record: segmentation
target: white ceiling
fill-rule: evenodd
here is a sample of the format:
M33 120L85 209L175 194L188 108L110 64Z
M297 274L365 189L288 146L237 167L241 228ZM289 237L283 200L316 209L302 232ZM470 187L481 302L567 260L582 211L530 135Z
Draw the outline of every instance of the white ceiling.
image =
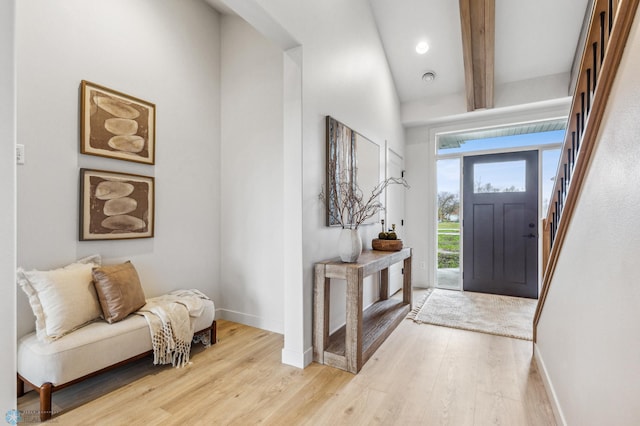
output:
M459 0L369 0L377 23L378 28L400 99L404 102L425 98L434 98L464 92L464 74L459 9ZM587 5L589 0L496 0L495 57L495 85L564 73L570 73ZM427 40L431 49L423 56L415 53L415 45L422 40ZM428 84L423 82L421 77L428 69L437 73L436 80Z

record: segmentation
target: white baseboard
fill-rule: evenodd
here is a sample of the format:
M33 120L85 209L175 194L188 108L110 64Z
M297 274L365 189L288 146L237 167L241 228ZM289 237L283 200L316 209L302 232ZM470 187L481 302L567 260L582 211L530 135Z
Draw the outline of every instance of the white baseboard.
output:
M282 334L284 329L283 324L265 320L264 318L257 316L236 311L225 309L216 309L216 318L220 318L226 320L269 331Z
M539 348L537 344L534 344L534 357L550 402L557 424L566 426L567 425L555 391L554 389Z
M307 350L301 353L299 352L283 349L282 352L282 363L288 365L303 369L311 363L313 359L313 352L312 348L308 348Z

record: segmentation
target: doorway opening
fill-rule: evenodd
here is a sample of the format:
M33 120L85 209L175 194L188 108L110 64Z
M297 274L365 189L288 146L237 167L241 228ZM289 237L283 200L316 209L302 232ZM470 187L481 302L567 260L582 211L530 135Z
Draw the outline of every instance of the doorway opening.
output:
M546 214L560 155L566 119L556 119L549 121L519 124L505 127L441 134L436 136L436 194L437 223L435 230L436 236L436 287L444 289L482 291L470 284L468 273L474 274L473 264L477 266L477 271L485 274L484 279L491 293L504 294L493 286L493 282L499 280L492 273L502 274L505 263L499 264L485 256L487 251L504 253L506 236L509 250L519 256L517 262L513 259L506 259L506 264L512 277L522 277L528 267L528 278L535 280L535 297L538 293L540 265L538 261L540 246L537 230L541 219ZM476 204L477 218L491 209L483 207L491 197L494 203L492 209L498 208L502 212L494 218L502 230L497 234L476 234L478 241L474 242L473 227L465 223L468 216L465 212L465 187L478 186L469 190L466 196L471 199L471 194L477 194ZM474 157L479 158L490 155L520 153L526 152L536 158L526 163L480 161L478 166L481 182L475 182L472 178L465 183L464 163ZM535 179L535 184L528 184L535 192L532 207L530 200L527 209L518 209L515 202L509 202L505 197L518 198L518 192L513 183L518 183L516 174L527 168L537 168L530 179ZM465 248L465 244L476 246L477 259L464 257L474 256L473 246ZM500 244L485 246L497 238L501 238ZM513 182L501 186L502 178ZM478 225L477 230L488 230L484 225ZM502 224L503 217L508 218L508 224ZM519 254L530 253L526 259Z

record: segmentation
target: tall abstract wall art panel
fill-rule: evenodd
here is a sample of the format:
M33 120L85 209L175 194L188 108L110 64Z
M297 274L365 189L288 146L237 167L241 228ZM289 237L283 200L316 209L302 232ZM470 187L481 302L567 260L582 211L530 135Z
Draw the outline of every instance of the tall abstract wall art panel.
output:
M354 203L358 198L364 205L381 182L381 170L380 145L367 138L330 116L326 116L326 148L327 170L324 194L325 198L327 226L335 226L354 223L353 212L359 208ZM361 223L365 224L378 223L381 215L377 211L373 216ZM373 200L380 201L378 195Z
M355 183L356 177L355 139L353 130L342 123L329 116L326 117L327 159L326 201L327 209L327 226L335 226L339 225L338 215L344 214L336 204L331 200L342 200L344 196L343 192L350 190ZM346 222L350 224L351 217L342 219Z

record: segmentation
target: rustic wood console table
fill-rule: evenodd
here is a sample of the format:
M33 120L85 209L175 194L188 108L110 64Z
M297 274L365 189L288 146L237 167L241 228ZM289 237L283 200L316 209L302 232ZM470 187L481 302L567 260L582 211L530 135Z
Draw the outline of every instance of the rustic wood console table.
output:
M365 250L356 263L344 263L337 259L320 262L315 264L313 344L314 361L355 373L359 372L364 364L410 311L412 302L411 275L411 248L405 248L396 252ZM330 284L332 278L346 280L346 324L332 335L329 335L329 316ZM388 289L389 279L389 266L404 260L403 300L389 299ZM367 276L380 272L380 299L363 312L363 279Z

